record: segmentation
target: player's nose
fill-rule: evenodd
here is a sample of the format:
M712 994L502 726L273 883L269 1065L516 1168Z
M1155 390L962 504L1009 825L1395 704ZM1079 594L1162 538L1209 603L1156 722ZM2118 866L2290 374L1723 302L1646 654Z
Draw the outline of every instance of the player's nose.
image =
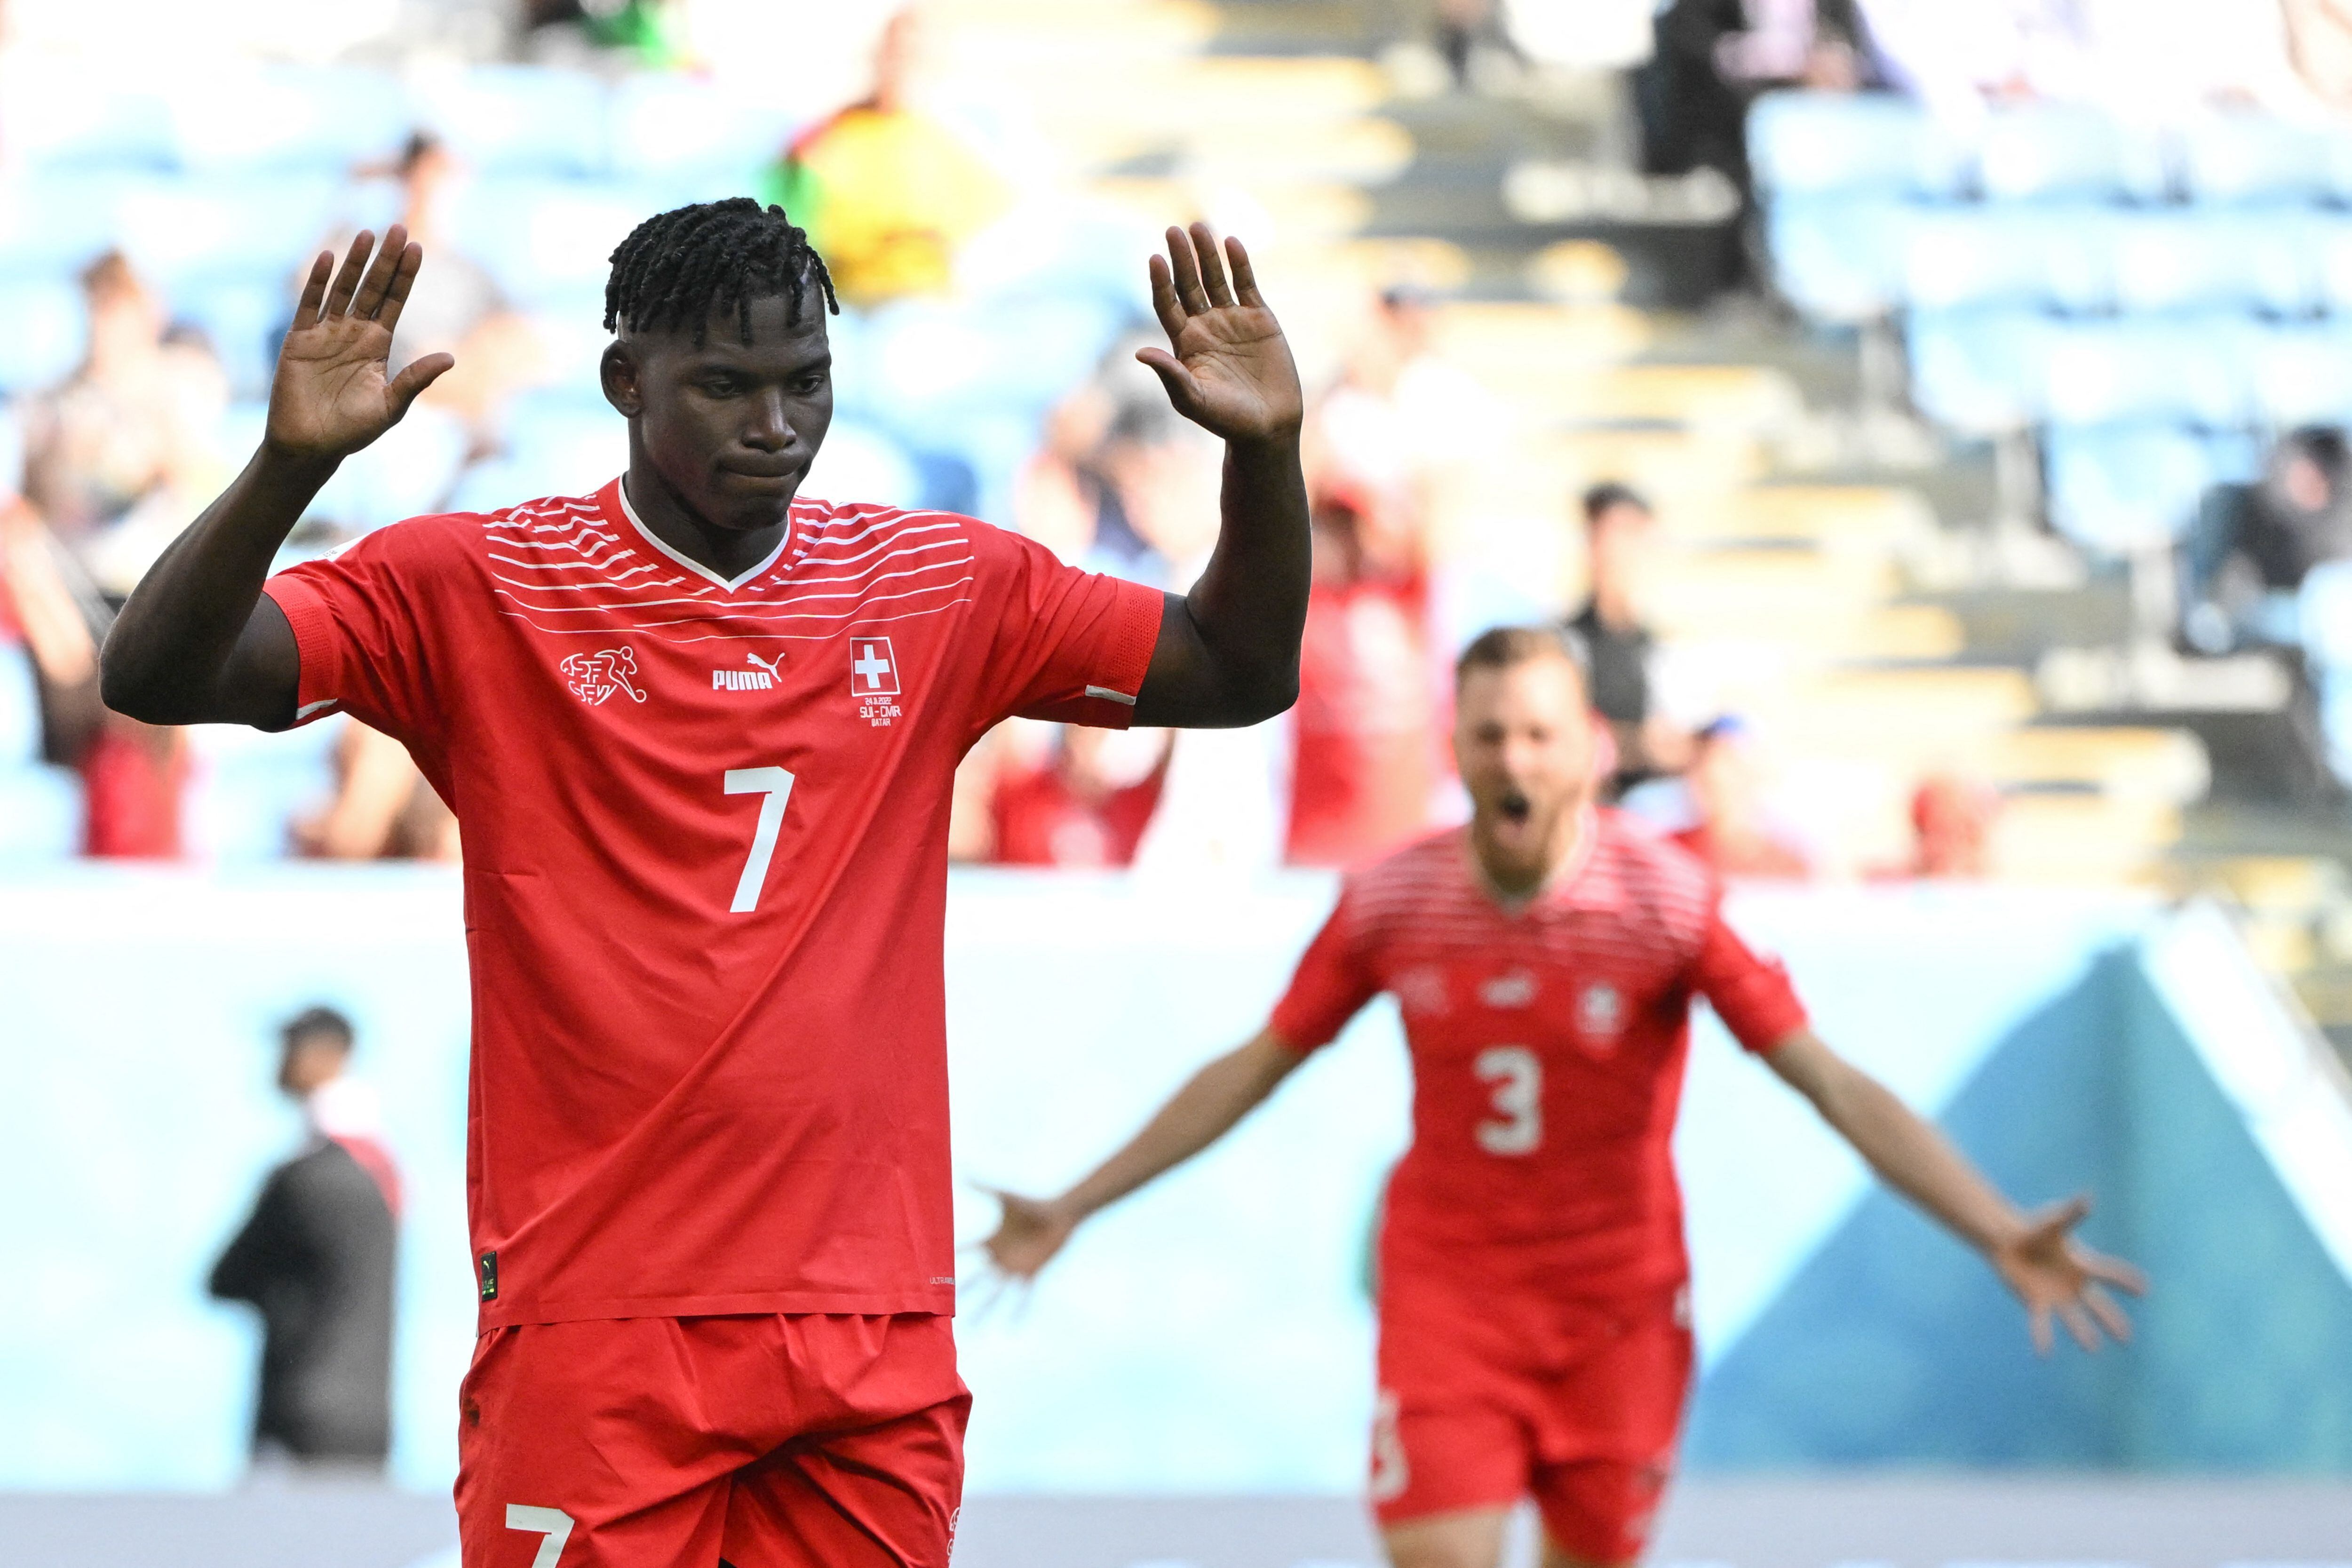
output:
M745 445L764 451L780 450L790 447L795 439L795 431L788 416L783 395L780 389L771 389L752 401L751 414L741 436Z

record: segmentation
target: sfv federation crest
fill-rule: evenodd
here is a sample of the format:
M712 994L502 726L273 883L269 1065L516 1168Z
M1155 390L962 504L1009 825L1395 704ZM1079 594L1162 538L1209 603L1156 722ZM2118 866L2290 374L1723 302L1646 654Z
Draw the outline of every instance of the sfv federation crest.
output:
M633 701L645 702L647 694L635 684L637 667L633 649L626 647L569 656L559 664L569 690L586 704L602 705L616 692L625 692Z

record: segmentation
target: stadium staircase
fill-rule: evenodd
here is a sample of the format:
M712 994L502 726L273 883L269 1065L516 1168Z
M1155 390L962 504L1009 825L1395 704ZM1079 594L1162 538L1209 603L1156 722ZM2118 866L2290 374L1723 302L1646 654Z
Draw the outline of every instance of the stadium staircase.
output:
M1996 860L2011 879L2128 883L2225 900L2257 953L2343 1048L2352 1048L2352 888L2342 859L2343 806L2317 764L2294 672L2267 660L2184 661L2151 623L2145 574L2056 535L2045 524L2040 453L1927 421L1911 405L1904 349L1881 322L1822 322L1752 289L1703 303L1727 272L1767 265L1745 254L1727 187L1638 174L1622 86L1610 75L1528 68L1461 91L1416 34L1418 8L1370 0L957 1L942 13L973 58L1037 82L1052 140L1081 163L1096 187L1154 210L1276 215L1270 277L1322 266L1376 281L1416 280L1444 294L1443 348L1517 411L1507 458L1486 463L1438 521L1444 556L1501 574L1557 562L1553 598L1577 592L1575 551L1561 548L1570 496L1593 479L1623 478L1655 496L1677 555L1655 614L1671 638L1711 653L1725 705L1756 721L1840 824L1835 860L1862 872L1903 861L1909 788L1929 771L1957 771L2002 792Z

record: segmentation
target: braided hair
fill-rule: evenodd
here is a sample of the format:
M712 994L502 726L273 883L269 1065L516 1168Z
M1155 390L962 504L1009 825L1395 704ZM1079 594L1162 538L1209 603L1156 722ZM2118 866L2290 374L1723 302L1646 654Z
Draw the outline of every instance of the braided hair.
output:
M812 282L820 289L828 309L837 315L839 307L828 269L801 228L791 224L782 209L744 196L680 207L652 216L636 226L612 253L604 324L607 331L662 331L691 326L696 347L702 346L710 317L732 307L745 344L751 342L751 306L754 300L781 294L787 299L792 316L798 317Z

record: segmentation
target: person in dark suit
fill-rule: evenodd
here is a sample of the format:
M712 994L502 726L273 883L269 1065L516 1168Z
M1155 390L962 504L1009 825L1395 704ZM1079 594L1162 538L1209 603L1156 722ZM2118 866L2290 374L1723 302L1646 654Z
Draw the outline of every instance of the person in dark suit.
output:
M208 1282L214 1298L251 1303L262 1315L264 1332L254 1436L257 1458L283 1458L299 1465L382 1470L390 1447L390 1373L399 1188L396 1171L381 1139L373 1094L346 1073L355 1037L350 1022L332 1009L314 1006L285 1025L278 1085L304 1106L310 1131L302 1150L268 1175L249 1218L218 1260Z

